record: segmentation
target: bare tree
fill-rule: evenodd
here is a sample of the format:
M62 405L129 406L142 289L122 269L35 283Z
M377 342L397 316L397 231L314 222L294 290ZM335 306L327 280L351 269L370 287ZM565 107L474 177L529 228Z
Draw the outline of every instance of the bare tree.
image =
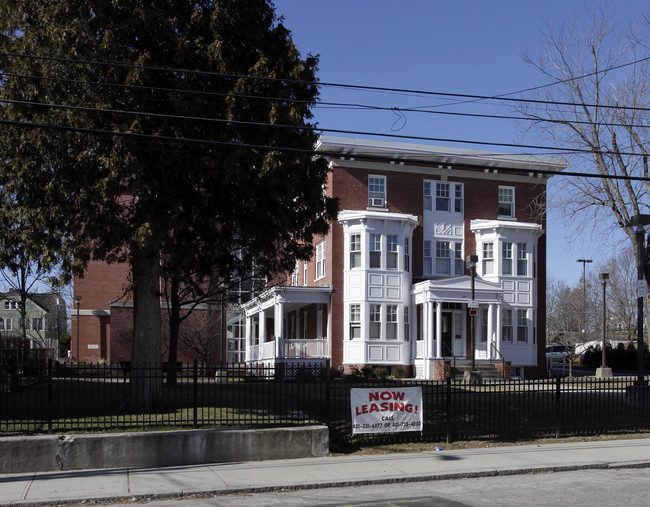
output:
M572 342L580 341L582 338L580 331L582 324L583 302L582 289L578 287L570 287L565 282L556 280L549 280L547 284L547 334L549 341Z
M647 31L648 25L618 25L611 6L599 8L594 3L589 15L566 21L557 28L546 25L543 32L542 49L536 58L524 54L524 60L537 69L551 85L538 89L540 102L526 103L518 108L531 122L525 132L535 131L545 142L550 142L559 148L574 150L569 157L572 168L598 177L567 178L562 193L562 208L567 219L581 232L590 231L602 242L607 237L621 237L611 232L620 227L637 252L637 237L630 218L635 215L648 213L650 183L648 179L648 85L648 60L637 57L640 50L646 53L639 30Z

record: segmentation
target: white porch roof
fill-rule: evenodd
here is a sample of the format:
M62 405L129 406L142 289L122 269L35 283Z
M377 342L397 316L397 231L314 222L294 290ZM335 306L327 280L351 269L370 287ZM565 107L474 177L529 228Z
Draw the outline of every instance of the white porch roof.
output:
M313 303L329 304L332 291L332 287L328 286L319 287L297 286L281 286L271 288L248 302L242 305L246 317L272 307L277 303L283 303L285 310L291 310L293 306L298 307Z
M466 303L471 300L471 277L466 275L464 276L427 280L414 284L411 294L415 299L415 303L421 303L425 301L441 301L455 303ZM477 276L475 277L474 286L475 300L481 303L497 303L501 302L503 295L503 290L500 284L487 281Z

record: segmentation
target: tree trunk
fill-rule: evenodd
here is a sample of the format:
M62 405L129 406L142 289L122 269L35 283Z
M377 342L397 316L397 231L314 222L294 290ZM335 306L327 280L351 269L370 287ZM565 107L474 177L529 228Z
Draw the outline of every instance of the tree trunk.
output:
M149 249L133 251L132 265L134 306L133 319L133 333L131 379L129 407L132 411L147 412L155 410L160 406L162 398L161 326L160 301L160 270L159 251L155 246Z
M177 374L176 365L178 354L178 344L180 325L180 312L181 306L179 292L180 284L178 278L172 277L170 284L169 339L168 361L167 370L167 386L173 386L177 384Z

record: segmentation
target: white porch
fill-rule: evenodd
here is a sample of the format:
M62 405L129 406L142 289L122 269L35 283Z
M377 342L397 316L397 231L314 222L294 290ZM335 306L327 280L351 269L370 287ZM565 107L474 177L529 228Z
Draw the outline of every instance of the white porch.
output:
M271 367L281 363L296 368L301 364L316 364L330 358L331 345L330 327L331 295L332 289L328 287L292 287L274 287L242 306L246 317L245 342L245 360L247 364L260 364Z
M434 364L443 360L464 362L472 359L472 332L474 337L474 357L476 361L493 361L502 359L501 307L503 303L503 291L500 284L489 282L476 276L474 283L474 297L472 301L471 280L469 275L435 280L427 280L414 285L412 293L416 309L417 322L414 346L412 353L414 369L417 377L429 379L434 378ZM470 310L474 310L475 315L470 315Z

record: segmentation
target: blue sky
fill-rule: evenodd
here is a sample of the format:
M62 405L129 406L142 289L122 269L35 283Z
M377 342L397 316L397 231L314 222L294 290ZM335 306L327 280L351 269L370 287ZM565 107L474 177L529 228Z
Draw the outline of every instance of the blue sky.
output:
M522 53L537 54L544 21L556 26L563 18L583 15L592 3L581 0L418 0L389 1L385 0L274 0L277 13L284 16L286 27L292 31L294 40L303 56L309 53L320 55L319 78L322 83L337 83L489 96L513 92L546 83L538 73L523 62ZM448 139L517 144L519 125L512 120L483 119L430 113L409 113L399 116L389 110L362 110L322 105L314 109L315 119L321 128ZM593 267L610 256L622 245L614 237L607 245L588 234L577 236L564 224L556 210L550 208L548 222L548 275L574 285L582 276L582 264L575 262L579 258L594 259ZM429 95L409 96L394 93L362 92L322 87L321 102L362 104L405 108L425 107L430 111L469 111L490 114L510 114L504 106L490 106L476 102L452 105L450 98ZM623 0L615 3L620 21L649 9L649 0ZM518 153L520 149L466 144L467 148ZM416 141L428 144L459 147L464 145L437 141ZM552 195L560 183L559 178L552 178L548 190Z

